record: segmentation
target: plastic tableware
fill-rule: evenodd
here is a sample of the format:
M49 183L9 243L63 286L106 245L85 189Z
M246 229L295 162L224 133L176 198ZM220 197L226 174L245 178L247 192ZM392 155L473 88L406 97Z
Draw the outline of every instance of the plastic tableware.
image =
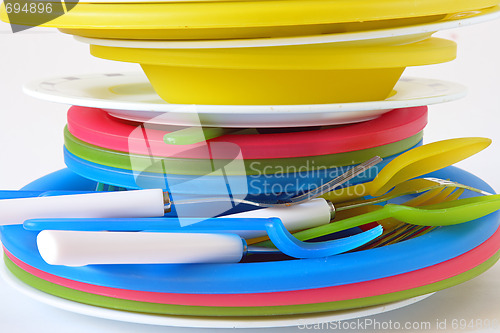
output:
M123 122L109 115L101 109L74 106L69 109L67 116L68 130L72 135L83 141L96 146L113 150L135 154L163 156L167 157L209 159L243 158L248 160L255 159L271 159L336 154L382 146L408 138L423 130L427 123L427 106L397 109L386 113L370 121L334 127L317 129L307 128L284 131L276 133L260 133L254 130L247 129L204 142L196 144L179 146L165 144L163 138L171 132L156 125ZM220 150L217 155L211 154L208 145L217 142L231 143L240 149L241 153L236 156L224 150Z
M334 33L323 33L319 35L296 36L290 37L258 38L207 40L153 40L149 41L128 39L90 38L76 36L75 39L89 44L108 46L135 47L146 45L150 48L170 48L174 49L205 48L227 48L262 47L331 43L340 43L347 45L394 43L409 43L430 37L434 32L471 25L495 19L500 15L499 6L495 6L474 11L468 11L449 14L438 20L423 22L418 24L366 30L362 31L357 30L353 32L345 31Z
M0 204L8 213L2 222L9 225L20 219L25 219L31 216L45 217L52 216L51 218L76 216L80 220L85 217L95 218L105 216L136 216L141 215L162 216L163 212L169 212L180 205L190 205L186 208L192 212L193 204L207 204L227 203L232 205L243 204L271 209L254 210L224 217L238 218L233 224L241 225L240 218L276 216L282 219L288 230L302 229L313 226L317 223L327 223L333 218L334 212L331 205L323 199L315 199L321 194L329 190L340 186L349 180L379 163L382 159L377 156L360 164L312 191L308 191L304 195L293 202L293 208L288 204L259 203L232 197L203 197L194 201L192 197L187 200L173 201L170 193L156 189L152 191L138 191L105 194L93 196L88 194L102 193L103 190L110 191L122 191L127 189L121 188L114 188L110 185L104 186L100 182L97 186L97 191L0 191L0 198L4 200ZM135 202L133 207L142 206L135 212L123 212L122 206L126 206L129 199ZM193 220L187 217L183 223L192 224L197 223L197 228L205 218ZM220 215L221 211L214 215L206 212L205 216L211 216ZM75 210L72 206L84 206L83 213L80 207ZM233 226L227 226L231 232L235 230ZM64 196L57 198L45 198L51 196ZM60 204L70 207L61 209ZM256 226L257 222L246 221ZM178 220L166 219L171 223ZM259 228L263 231L268 228ZM343 206L344 210L350 208ZM142 198L141 193L146 193ZM17 210L22 211L21 215ZM126 229L117 229L123 231ZM210 227L207 232L211 231Z
M365 307L358 309L318 313L305 316L285 316L277 317L273 316L237 318L233 317L200 317L194 316L184 317L128 312L93 306L57 297L29 286L18 279L3 264L0 268L0 276L12 288L31 298L49 306L79 314L131 323L150 324L168 326L218 328L235 328L280 327L319 323L331 320L345 320L382 313L413 304L422 300L432 295L432 293L396 302L387 303L382 305Z
M138 39L213 39L246 38L304 35L363 30L369 30L395 26L410 25L442 19L446 14L478 10L497 5L497 0L480 0L472 2L464 0L418 0L410 4L406 1L381 0L374 3L368 0L348 1L277 1L268 0L264 1L161 3L136 4L138 3L110 4L103 3L95 4L81 3L67 13L62 13L53 20L42 25L46 27L56 27L67 33L92 37ZM12 20L14 24L32 26L40 23L32 21L33 15L24 15L22 19ZM3 5L0 18L4 21L10 22Z
M42 230L37 237L37 245L39 253L48 264L55 265L78 266L97 264L148 264L219 263L238 263L247 252L262 250L257 248L253 250L236 234L226 232L234 226L234 230L265 230L273 243L283 253L294 258L314 258L330 256L350 251L373 240L382 234L382 227L378 226L369 230L348 237L322 242L308 243L297 241L286 229L280 219L272 218L260 221L249 222L245 220L239 220L220 218L227 224L219 225L215 223L212 228L206 226L203 231L199 231L195 228L185 228L175 229L158 232L149 232L105 231Z
M230 49L160 49L113 47L90 45L91 54L97 57L112 60L139 63L156 91L168 103L223 105L267 105L280 104L284 105L305 104L344 103L378 100L387 98L406 67L440 63L453 60L456 55L456 44L452 41L435 38L431 38L414 43L389 45L338 46L334 43L327 44Z
M312 44L331 43L350 43L351 45L365 43L386 43L397 42L401 43L414 41L427 38L435 32L455 28L462 27L495 19L500 16L500 8L497 6L473 11L461 12L447 15L440 20L411 25L399 26L393 28L379 29L350 32L343 31L339 33L289 37L230 39L220 40L194 40L184 41L174 40L163 41L157 40L147 41L148 47L153 48L228 48L251 47L259 47ZM76 39L85 43L90 44L110 46L121 46L134 47L137 41L130 39L113 39L105 38L101 39L80 37L76 36Z
M435 203L443 201L436 201L436 199L446 199L441 195L446 195L444 190L450 191L455 195L466 190L475 192L484 195L493 195L491 193L452 181L429 177L425 177L423 178L416 178L408 180L396 185L391 191L383 195L362 200L349 201L335 204L336 211L342 210L359 208L360 207L382 203L411 194L419 194L419 196L410 200L410 202L413 206L425 204L429 202ZM426 191L434 191L430 193ZM424 196L423 192L427 192ZM404 205L408 205L407 201ZM450 199L447 195L446 198Z
M0 219L0 225L7 225L18 224L28 219L41 218L110 218L133 217L163 217L165 212L170 212L172 202L161 189L149 189L151 190L131 191L99 192L57 196L43 196L0 200L0 206L3 213ZM219 231L237 230L250 231L250 233L232 232L244 237L259 237L267 234L277 241L276 245L283 244L292 251L300 244L290 235L286 229L297 230L328 223L332 217L332 209L329 203L322 199L314 199L292 207L273 207L227 215L226 218L237 219L231 223L235 225L232 230L227 219L219 222L209 220L205 223L224 224L219 227ZM198 227L206 226L201 221L206 220L211 212L207 212L202 218L190 218L182 215L182 220L174 219L175 220L166 219L172 224L179 223L182 227L193 223ZM281 219L276 221L266 220L260 223L253 221L248 222L245 218L262 218L275 217ZM214 227L205 229L204 233L209 233L216 228ZM230 208L224 207L218 214L224 213ZM314 248L306 244L304 251L308 251L307 247ZM247 222L250 226L244 226ZM320 251L329 250L325 248Z
M458 256L481 244L497 230L499 224L498 211L473 222L439 228L421 236L404 242L370 250L343 254L320 259L310 259L274 262L236 264L192 265L183 269L178 265L120 265L80 267L76 268L47 265L38 255L36 249L36 233L25 230L20 226L4 226L1 233L2 242L9 252L25 263L48 273L81 282L124 289L161 292L219 294L286 291L316 288L361 282L399 274L434 265ZM484 182L469 174L456 168L452 167L432 173L431 177L446 178L488 191L493 191ZM77 175L64 177L64 183L71 182ZM308 278L299 278L306 272ZM464 193L464 196L472 196L472 193Z
M164 174L148 172L148 170L131 170L115 168L91 162L80 158L72 154L64 148L64 161L68 168L81 176L95 181L132 189L151 188L161 188L175 195L185 194L198 196L203 195L228 196L228 186L232 196L249 196L258 201L269 201L270 197L274 199L285 199L320 186L342 174L355 165L328 169L321 168L293 173L259 174L244 176L225 176L222 171L231 167L236 170L242 169L242 164L236 164L236 159L227 167L218 169L209 174L200 176L193 175ZM383 167L400 154L396 154L386 158L375 167L357 176L346 183L348 185L356 184L374 179L379 169ZM422 144L420 142L412 148Z
M157 314L198 316L221 316L225 317L238 316L250 316L302 314L357 308L377 304L381 304L413 297L441 290L466 281L481 274L498 261L499 253L484 262L465 272L449 278L418 287L386 294L338 301L309 304L274 306L243 307L223 306L218 307L208 306L188 306L132 301L98 295L67 288L41 279L22 270L10 262L6 261L9 269L22 281L40 290L60 297L96 306L134 312Z
M485 215L492 213L500 208L500 195L488 195L490 196L461 199L419 207L407 207L392 204L386 205L383 209L388 211L392 216L404 222L414 224L419 223L428 226L439 226L450 225L467 222ZM417 222L423 218L424 222Z
M498 194L489 196L461 199L424 206L418 207L410 207L402 205L388 204L377 210L332 223L324 226L311 228L297 233L294 236L301 240L305 240L315 238L335 232L359 226L388 218L394 218L402 222L418 225L429 226L441 226L457 224L467 222L489 214L500 209L500 198Z
M163 191L159 189L149 189L145 191L131 191L99 192L69 195L55 196L45 196L9 199L0 200L0 209L2 213L0 217L0 225L11 224L18 224L29 218L56 217L92 218L95 217L157 217L165 215Z
M458 138L439 141L427 144L402 154L399 158L385 167L378 173L376 178L371 182L361 184L355 187L337 190L328 193L322 196L333 201L343 201L358 198L367 195L376 196L381 195L387 192L396 185L406 180L411 179L453 164L471 156L483 150L491 144L491 139L476 137L469 138Z
M194 144L205 141L236 132L239 130L237 129L226 128L212 127L189 127L170 132L164 135L163 140L166 144L175 145L187 145Z
M433 282L443 280L465 272L486 261L498 251L499 246L496 242L500 235L498 229L495 234L479 246L459 256L438 264L401 274L364 282L314 289L296 290L285 292L233 294L193 294L142 292L141 291L120 289L83 283L67 279L41 271L22 262L6 251L7 256L18 266L29 273L50 282L55 283L73 289L99 295L137 301L153 303L199 306L277 306L303 304L310 304L348 300L374 296L420 287Z
M99 107L117 118L154 124L188 126L205 126L247 128L294 127L336 125L370 120L393 109L427 105L455 100L464 96L466 91L464 86L454 83L431 79L401 78L395 86L395 94L385 100L358 103L297 105L243 106L224 106L169 104L165 102L155 93L146 77L139 73L110 73L111 74L76 75L39 80L27 84L24 88L25 93L31 96L54 102L90 107Z
M88 144L76 138L65 129L64 138L64 143L67 150L72 154L80 158L97 164L121 169L134 170L148 170L148 172L188 175L206 175L231 163L234 158L244 157L238 146L222 144L224 149L217 149L217 143L210 144L205 148L200 146L201 154L206 153L205 158L178 158L174 155L169 155L172 157L157 156L155 151L150 147L149 155L141 155L111 150ZM255 175L291 173L343 167L361 163L376 155L383 158L397 154L409 149L422 140L423 133L421 132L406 139L386 145L355 151L327 155L274 159L242 159L242 168L229 168L225 174L229 176L238 175ZM233 159L221 159L219 155L229 155L233 149Z
M80 159L65 150L66 164L74 171L96 181L107 182L114 185L133 188L141 187L146 188L153 186L163 188L173 193L191 193L195 194L201 191L208 195L227 195L227 185L231 188L232 193L257 195L268 194L264 187L270 186L275 194L282 193L293 197L298 194L296 189L303 185L310 189L320 186L329 180L320 176L320 171L328 171L329 179L336 178L331 176L335 171L331 169L325 170L313 170L313 179L309 178L305 180L307 173L269 175L248 175L246 180L233 176L220 175L217 170L207 176L189 178L190 182L181 183L182 175L168 175L166 179L160 179L159 174L148 173L146 169L136 169L136 171L128 171L124 169L111 168ZM378 165L377 172L382 166L383 173L370 183L359 184L356 188L346 188L332 191L322 196L334 202L339 202L367 195L380 195L385 193L397 184L455 163L473 155L490 145L491 140L486 138L459 138L436 142L414 150L412 149L402 157L397 158L395 162L384 161L389 167ZM371 177L363 174L351 179L350 184L359 182L361 177ZM221 182L226 185L217 189L216 184ZM102 180L104 173L110 177ZM166 169L166 165L162 161L161 166ZM211 182L212 186L201 186ZM314 183L320 180L320 184ZM293 187L295 182L297 187Z
M395 218L402 222L427 226L439 226L463 223L482 217L500 209L500 199L499 194L485 197L462 199L419 207L410 207L402 205L388 204L378 210L355 216L323 226L311 228L297 233L296 237L302 240L316 238L339 231L356 227L373 222L390 218ZM133 259L129 259L125 256L116 259L108 254L109 249L105 247L114 244L112 253L116 255L115 249L120 248L126 249L136 239L126 233L84 233L61 231L42 231L44 241L40 242L40 234L38 238L38 248L43 257L49 250L51 257L58 258L48 263L58 262L62 264L73 265L82 261L86 263L117 263L113 260L119 260L118 263L137 263L136 259L141 263L148 263L148 258L154 255L145 250L144 257L137 258L134 254L127 253ZM318 247L321 243L306 244L297 242L288 234L279 220L269 223L274 226L265 228L273 244L285 254L298 258L310 258L341 253L348 250L339 249L338 239L326 248L321 247L321 253ZM104 244L98 253L104 257L102 261L96 258L86 259L84 249L89 248L94 245ZM153 233L148 239L144 234L140 240L146 244L150 243L155 249L153 253L157 252L160 247L153 244L169 243ZM227 251L228 255L237 252L237 258L231 257L228 262L241 261L241 251ZM289 249L290 243L295 243L299 246L295 249ZM290 237L275 239L276 236L280 236L284 233ZM172 232L169 227L165 225L165 232ZM191 261L189 250L184 250ZM185 262L176 257L175 262ZM355 242L354 248L358 247L359 243ZM141 246L136 246L138 254ZM65 223L71 224L73 220L69 220ZM366 242L366 237L359 241ZM71 258L75 254L78 259ZM358 235L349 237L354 239ZM214 228L214 232L219 231ZM118 237L123 237L123 241Z

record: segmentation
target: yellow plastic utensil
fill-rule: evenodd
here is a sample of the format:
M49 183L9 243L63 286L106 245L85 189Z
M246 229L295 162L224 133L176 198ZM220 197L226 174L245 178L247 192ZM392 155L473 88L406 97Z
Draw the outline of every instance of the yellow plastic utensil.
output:
M459 138L440 141L424 145L413 149L404 153L397 157L385 166L378 174L373 181L356 185L349 187L332 191L321 196L322 197L333 202L340 202L362 197L367 195L374 196L380 196L387 192L396 185L410 179L444 168L471 156L488 147L491 143L491 139L476 137Z

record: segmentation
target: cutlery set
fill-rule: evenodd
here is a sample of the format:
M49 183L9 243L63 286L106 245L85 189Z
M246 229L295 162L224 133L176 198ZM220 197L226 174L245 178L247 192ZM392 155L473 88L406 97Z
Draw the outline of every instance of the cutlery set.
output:
M484 181L452 166L490 146L491 140L474 136L422 144L429 106L462 98L466 88L451 82L401 76L406 67L443 63L455 59L457 44L431 35L435 32L499 18L498 0L452 1L352 1L341 4L337 1L133 1L118 3L94 0L76 5L43 26L55 28L90 46L90 54L99 58L140 64L144 73L112 73L51 78L30 82L23 88L27 94L44 100L70 104L64 136L64 158L67 168L46 176L18 191L0 191L0 233L9 280L24 292L38 291L50 304L113 319L197 327L264 327L297 325L302 315L313 315L317 323L335 317L338 310L349 311L353 318L364 308L394 302L395 307L407 305L427 295L473 278L491 267L500 258L499 219L500 199ZM28 16L12 16L4 5L0 14L2 21L28 26L38 24Z

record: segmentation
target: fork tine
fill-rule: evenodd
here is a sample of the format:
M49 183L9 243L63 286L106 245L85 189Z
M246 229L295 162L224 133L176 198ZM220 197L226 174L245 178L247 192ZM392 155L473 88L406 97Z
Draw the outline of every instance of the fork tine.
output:
M365 250L370 248L374 248L384 246L392 243L398 240L402 236L403 236L412 230L415 226L400 222L400 223L397 227L375 239L371 242L366 244L362 249Z
M428 201L433 199L434 197L439 196L443 192L444 188L436 188L423 193L407 201L402 204L403 205L411 207L417 207L427 203ZM378 222L384 227L384 230L393 230L397 227L406 223L400 221L393 218L388 218ZM388 226L389 228L385 227Z
M358 250L364 250L372 248L379 247L395 243L402 240L421 233L421 231L429 227L416 226L405 223L393 218L386 218L377 222L384 227L383 234L372 241L363 246ZM406 201L403 205L414 207L418 206L435 196L437 196L442 192L444 188L436 188L423 193L412 199Z
M443 179L431 177L427 177L425 178L421 178L443 185L450 186L459 188L463 188L483 195L491 195L494 194L486 191L485 191L466 185L455 182L448 179Z
M423 193L437 188L461 188L485 195L490 195L492 194L466 185L443 179L426 177L427 178L418 178L406 181L398 185L392 190L383 196L367 199L349 201L341 203L335 203L336 210L339 211L348 210L362 206L380 203L399 197L406 195ZM415 204L421 204L418 200L422 200L426 197L423 197L416 200ZM429 196L433 197L436 193L430 193ZM412 203L407 205L413 205Z
M429 205L442 202L444 201L448 201L446 199L450 194L454 192L456 188L452 187L447 187L437 195L430 198L424 202L421 202L420 206L421 205Z
M449 201L456 200L464 193L466 189L464 188L459 188L449 196L446 199L446 201Z
M415 228L410 229L410 230L403 234L398 238L386 244L388 245L404 241L415 237L420 236L436 228L437 227L421 226L414 226Z
M380 238L373 241L370 247L378 247L392 244L406 240L418 236L425 234L439 227L414 226L414 228L409 228L401 229L404 227L409 225L401 222L401 225L394 229L392 231L400 230L397 232L393 232L389 234L380 236ZM457 189L452 187L447 189L447 191L440 191L435 197L431 198L427 201L423 201L419 204L430 204L442 202L451 201L458 199L467 188L459 188Z
M380 247L393 244L425 234L430 231L438 227L421 226L411 225L397 220L393 218L390 218L379 221L380 224L384 226L384 233L380 236L367 244L360 249L365 250L372 248ZM465 190L465 188L456 189L454 186L449 188L439 188L428 191L404 203L404 205L414 207L420 206L425 204L456 200ZM386 226L390 226L390 228L386 228Z
M458 199L465 190L466 189L462 188L449 187L438 195L428 201L425 202L425 205L430 205L442 202L452 201Z
M416 207L422 205L428 201L433 199L434 197L439 196L441 192L443 192L445 188L443 186L442 188L438 188L430 190L419 195L412 199L411 199L404 203L405 206L414 207Z
M359 249L360 250L365 250L390 245L423 235L439 227L420 226L412 225L399 221L393 218L389 218L379 221L379 224L384 225L384 233L383 234ZM446 185L443 183L446 187L431 190L424 193L404 203L404 205L415 207L418 206L450 201L456 200L468 189L467 186L461 186L461 184L446 181ZM385 225L391 226L387 230ZM482 192L476 191L474 191L480 193Z

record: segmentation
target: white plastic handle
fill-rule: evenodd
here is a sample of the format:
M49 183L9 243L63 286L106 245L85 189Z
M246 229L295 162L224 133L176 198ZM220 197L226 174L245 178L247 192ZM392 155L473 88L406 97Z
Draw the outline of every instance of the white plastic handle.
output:
M148 190L104 192L56 196L8 199L0 200L0 225L15 224L22 224L26 219L41 218L56 218L60 217L69 218L114 218L137 217L160 217L164 215L164 208L163 191L160 189L146 189Z
M168 263L228 263L239 262L243 255L244 247L242 239L234 234L169 233L143 232L92 232L49 230L43 230L37 237L37 245L42 258L49 264L55 265L78 266L93 264L145 264Z
M329 203L325 199L317 198L304 203L287 207L278 207L266 208L228 215L219 218L232 218L236 217L245 218L266 218L275 217L280 218L286 229L291 231L301 230L327 224L331 221L331 208ZM267 235L265 229L263 231L238 231L237 233L242 237L246 239L254 238Z

